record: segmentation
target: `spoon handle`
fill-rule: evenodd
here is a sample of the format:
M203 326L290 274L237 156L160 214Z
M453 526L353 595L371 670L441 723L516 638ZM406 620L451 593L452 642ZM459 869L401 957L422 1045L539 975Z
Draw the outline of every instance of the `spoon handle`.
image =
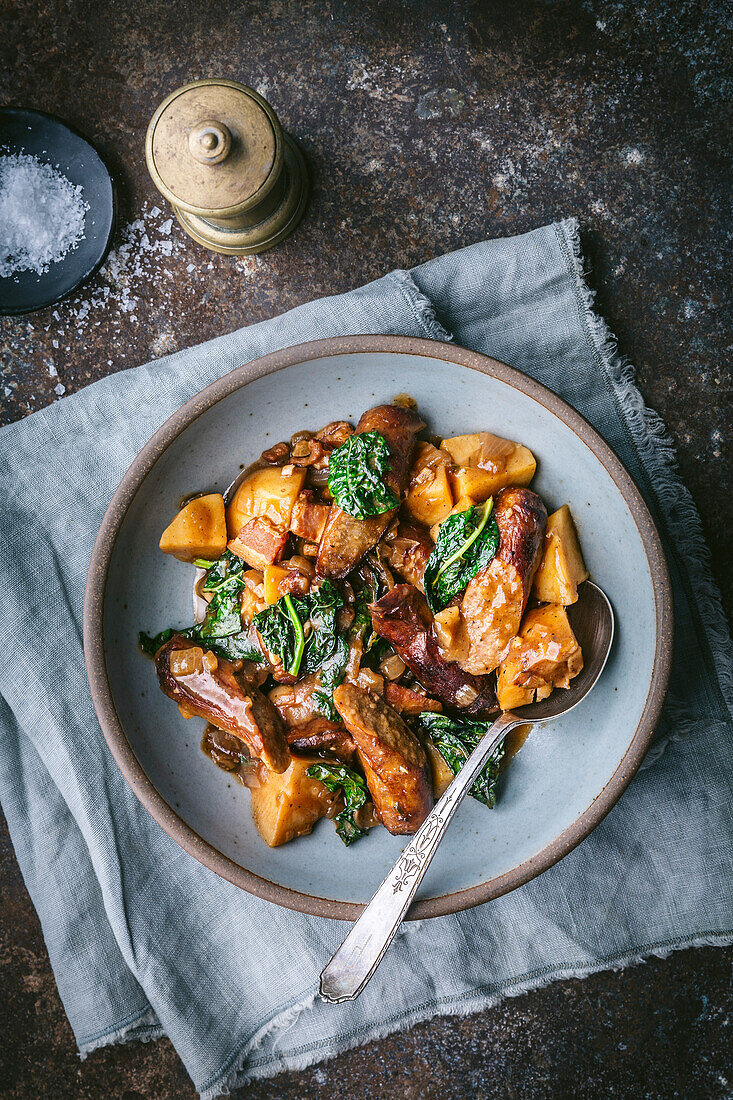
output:
M321 974L320 993L324 1000L336 1003L355 999L369 982L395 935L410 905L455 812L487 761L510 730L521 724L523 720L506 711L496 719L410 842L349 933Z

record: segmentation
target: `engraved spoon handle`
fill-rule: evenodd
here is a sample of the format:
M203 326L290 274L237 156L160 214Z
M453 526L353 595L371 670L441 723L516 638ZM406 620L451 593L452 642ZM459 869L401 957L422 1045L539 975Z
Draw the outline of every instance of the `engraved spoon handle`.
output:
M425 874L455 812L487 761L510 730L523 723L513 713L505 712L500 715L484 736L402 854L322 973L320 980L320 992L323 999L335 1003L356 999L372 977L398 929Z

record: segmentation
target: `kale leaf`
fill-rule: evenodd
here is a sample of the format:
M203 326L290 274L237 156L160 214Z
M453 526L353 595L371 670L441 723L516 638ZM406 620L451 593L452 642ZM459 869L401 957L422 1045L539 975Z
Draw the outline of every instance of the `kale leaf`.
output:
M306 771L307 776L320 780L330 790L335 793L342 791L346 807L334 819L337 834L347 846L366 834L366 830L357 825L353 812L360 808L367 800L367 789L365 781L358 773L343 765L323 763L310 766Z
M341 722L341 717L335 707L332 694L324 691L314 690L312 696L316 710L324 717L335 724Z
M465 511L447 517L440 526L437 540L424 570L424 584L427 601L432 611L436 613L446 607L452 598L464 590L471 579L492 560L498 548L499 533L495 518L491 514L493 502L490 497L483 505L475 505Z
M331 654L321 665L319 678L322 690L317 690L312 693L318 711L325 717L335 723L341 723L341 717L334 704L332 696L334 688L343 681L349 656L349 647L343 635L337 635L336 646Z
M379 571L370 560L372 553L363 560L359 568L358 575L353 582L355 598L354 603L354 614L349 633L353 641L361 643L362 653L366 655L379 640L373 629L373 623L369 605L377 601L386 589L386 585Z
M301 599L282 596L276 603L265 608L254 616L253 622L265 645L270 652L280 657L284 668L294 675L298 674L302 658L303 630L303 620L299 617L302 612L307 618L307 610L303 608Z
M154 657L160 648L167 643L175 632L171 627L160 632L156 636L151 636L144 632L139 632L138 637L138 645L142 652L147 656Z
M445 715L431 712L423 712L419 717L420 725L455 775L458 773L489 728L490 723L473 720L451 718ZM504 754L503 742L495 751L472 786L471 795L491 808L495 805L497 783L500 771L500 764Z
M285 669L295 677L301 672L313 672L321 670L333 657L339 646L340 639L336 627L336 616L343 604L343 599L333 584L326 578L319 587L307 595L299 597L287 594L254 616L254 624L268 650L279 656Z
M202 587L202 592L212 595L203 620L199 627L200 638L222 638L239 633L242 629L240 609L241 593L244 586L243 572L245 564L242 559L227 549L222 556L208 569Z
M241 660L263 665L264 661L263 654L258 644L252 638L252 632L248 629L237 634L219 638L202 638L197 632L197 628L193 628L194 633L186 635L204 643L204 647L219 657L234 661Z
M263 664L263 655L257 644L253 641L249 630L242 631L238 634L220 638L203 638L200 633L200 626L178 629L168 628L153 637L142 631L138 635L138 645L143 653L154 658L157 652L176 633L195 642L200 642L204 648L218 656L233 661L242 660L258 664Z
M375 431L351 435L343 445L333 450L329 460L329 489L335 502L344 512L358 519L362 519L381 514L398 506L398 499L384 481L385 475L390 469L390 453L385 438Z
M249 629L243 630L240 612L241 593L244 586L243 575L245 564L241 559L226 549L221 558L209 565L201 590L212 595L202 622L191 627L176 630L169 628L152 637L142 632L138 635L138 643L143 652L154 657L157 651L175 632L201 644L219 657L231 660L246 660L261 664L263 657L260 647L253 640Z

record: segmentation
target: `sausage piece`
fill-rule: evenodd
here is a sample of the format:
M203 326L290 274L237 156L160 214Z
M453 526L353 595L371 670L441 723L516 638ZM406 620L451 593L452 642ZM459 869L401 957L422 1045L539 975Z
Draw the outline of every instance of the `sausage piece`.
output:
M499 546L495 558L468 583L460 606L468 640L468 653L459 661L464 670L475 675L484 675L494 670L506 655L511 641L519 632L521 620L542 553L547 519L546 509L541 499L528 488L508 487L497 495L494 513L500 536Z
M344 683L334 690L333 696L335 705L357 745L359 756L378 817L391 834L410 834L416 831L428 815L434 804L426 754L421 744L396 712L379 698L350 683Z
M232 662L221 658L206 663L204 651L182 635L174 635L157 653L155 659L156 669L162 691L177 703L187 717L196 715L204 718L219 728L238 737L246 746L248 754L262 761L270 771L283 772L289 767L290 757L283 721L273 703L256 687L248 685L246 691L235 674Z
M440 653L432 616L424 596L413 586L404 584L396 586L370 607L375 632L388 640L418 681L429 694L449 706L473 717L486 718L499 713L493 685L487 679L471 675L463 670L456 662L444 660Z
M320 543L316 566L317 577L339 579L347 575L379 540L395 515L396 509L362 520L350 516L334 503L331 507L325 530ZM391 468L385 478L386 483L400 500L407 484L416 435L426 425L414 410L391 405L382 405L365 412L357 425L356 433L377 432L383 436L389 448Z

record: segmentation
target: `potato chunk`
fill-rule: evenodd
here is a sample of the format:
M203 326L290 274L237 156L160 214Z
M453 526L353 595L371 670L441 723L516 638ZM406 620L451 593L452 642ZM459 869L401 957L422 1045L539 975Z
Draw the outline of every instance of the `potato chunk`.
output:
M306 470L291 466L261 468L248 475L236 491L227 509L226 519L230 539L236 537L244 525L257 516L267 518L273 526L283 531L288 530L294 504L305 483Z
M510 711L535 701L535 689L528 688L512 683L511 677L516 674L517 666L513 661L511 654L501 665L498 672L496 690L498 703L502 711Z
M278 565L268 565L264 571L264 579L265 601L267 605L274 605L283 593L280 590L280 584L288 577L288 570Z
M164 553L170 554L185 562L192 562L197 558L216 560L224 553L227 537L223 496L217 493L196 497L183 507L160 537L159 546Z
M407 512L419 522L429 526L442 522L453 508L453 499L448 478L449 457L430 443L420 442L416 447L404 505Z
M282 845L295 838L310 833L315 823L335 807L341 796L332 792L319 780L306 776L307 767L324 762L316 757L294 757L287 770L281 773L267 772L265 784L251 791L252 814L257 829L264 841L271 847Z
M440 447L450 456L457 469L450 472L449 478L454 499L466 498L473 503L481 503L508 485L525 486L529 484L536 470L536 462L529 448L486 432L479 432L443 440Z
M519 636L513 641L507 656L500 666L497 682L497 696L502 709L507 710L532 702L536 695L537 701L545 697L556 687L568 688L570 682L583 668L582 652L570 625L565 607L555 604L548 604L528 612L523 621Z
M567 605L575 603L578 597L577 588L589 575L584 563L573 518L567 503L548 517L543 556L533 583L533 593L540 602Z

